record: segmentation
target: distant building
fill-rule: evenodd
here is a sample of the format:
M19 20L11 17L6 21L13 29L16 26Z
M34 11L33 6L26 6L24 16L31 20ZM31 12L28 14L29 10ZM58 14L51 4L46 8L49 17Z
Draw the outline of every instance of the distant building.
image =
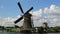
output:
M44 22L43 25L44 28L48 27L48 23L46 22Z

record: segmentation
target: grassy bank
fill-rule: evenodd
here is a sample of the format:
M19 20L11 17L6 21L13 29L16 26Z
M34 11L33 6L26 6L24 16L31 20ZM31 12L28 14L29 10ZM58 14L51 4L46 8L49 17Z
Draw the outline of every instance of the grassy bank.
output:
M40 27L34 27L32 30L28 29L18 28L12 27L14 28L0 28L0 30L4 30L8 32L16 32L27 31L31 31L36 32L36 28L38 28L37 31L40 32L48 32L46 33L51 32L60 32L60 27L58 26L54 27L50 27L46 28Z

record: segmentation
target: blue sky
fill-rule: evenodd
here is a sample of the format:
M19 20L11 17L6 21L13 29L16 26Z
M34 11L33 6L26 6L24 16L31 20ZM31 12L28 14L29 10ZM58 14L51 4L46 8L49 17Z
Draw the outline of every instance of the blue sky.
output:
M19 2L20 2L25 13L32 5L34 8L32 11L33 11L45 8L46 7L48 7L52 4L57 5L55 6L60 6L59 2L60 4L60 0L0 0L0 17L16 17L18 15L22 15L22 14L17 4Z

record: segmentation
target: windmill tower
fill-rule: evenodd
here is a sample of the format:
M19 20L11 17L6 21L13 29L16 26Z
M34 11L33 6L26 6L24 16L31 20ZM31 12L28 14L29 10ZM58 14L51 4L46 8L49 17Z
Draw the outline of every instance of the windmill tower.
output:
M32 28L31 19L32 14L28 13L34 8L32 7L25 13L24 13L22 8L19 2L18 1L18 5L21 11L24 15L19 18L14 22L15 24L22 20L23 18L24 20L23 27L24 29L28 28Z
M23 28L32 28L31 20L31 16L33 16L29 13L26 13L28 14L24 15L24 21Z

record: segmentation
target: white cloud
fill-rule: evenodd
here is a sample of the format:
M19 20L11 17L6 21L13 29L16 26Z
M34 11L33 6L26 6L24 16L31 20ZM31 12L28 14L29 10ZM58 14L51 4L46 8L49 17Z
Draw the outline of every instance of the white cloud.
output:
M9 18L0 18L0 25L3 26L14 26L14 25L13 21L16 19L12 18L8 17Z
M60 16L59 15L60 15L60 7L57 7L56 5L51 5L50 8L46 7L47 8L41 9L41 11L38 10L36 13L35 12L33 13L35 15L33 16L34 24L35 24L35 26L41 26L41 25L43 22L48 22L49 26L52 26L53 27L53 26L60 26L59 24L60 24L59 22L60 22ZM42 14L43 14L43 17L42 17ZM44 12L44 13L41 12ZM36 16L36 15L38 15ZM35 14L34 13L35 13ZM40 16L41 15L41 16ZM57 24L58 23L58 24Z
M45 17L49 18L49 25L52 26L60 26L59 23L60 25L59 21L60 22L59 18L60 20L60 7L58 7L55 5L51 5L49 9L48 7L44 9L44 13L48 14L49 15ZM57 25L57 23L58 23L58 24Z
M44 9L46 13L50 14L51 15L60 15L60 7L54 6L56 5L51 5L50 8L46 8Z
M22 16L18 15L17 18L20 18Z
M10 27L14 27L15 25L22 26L22 22L24 21L22 21L16 24L13 22L22 16L19 15L15 18L9 17L5 18L1 18L0 16L0 26Z
M50 8L50 10L53 10L51 11L55 10L56 6L55 5L51 5Z

